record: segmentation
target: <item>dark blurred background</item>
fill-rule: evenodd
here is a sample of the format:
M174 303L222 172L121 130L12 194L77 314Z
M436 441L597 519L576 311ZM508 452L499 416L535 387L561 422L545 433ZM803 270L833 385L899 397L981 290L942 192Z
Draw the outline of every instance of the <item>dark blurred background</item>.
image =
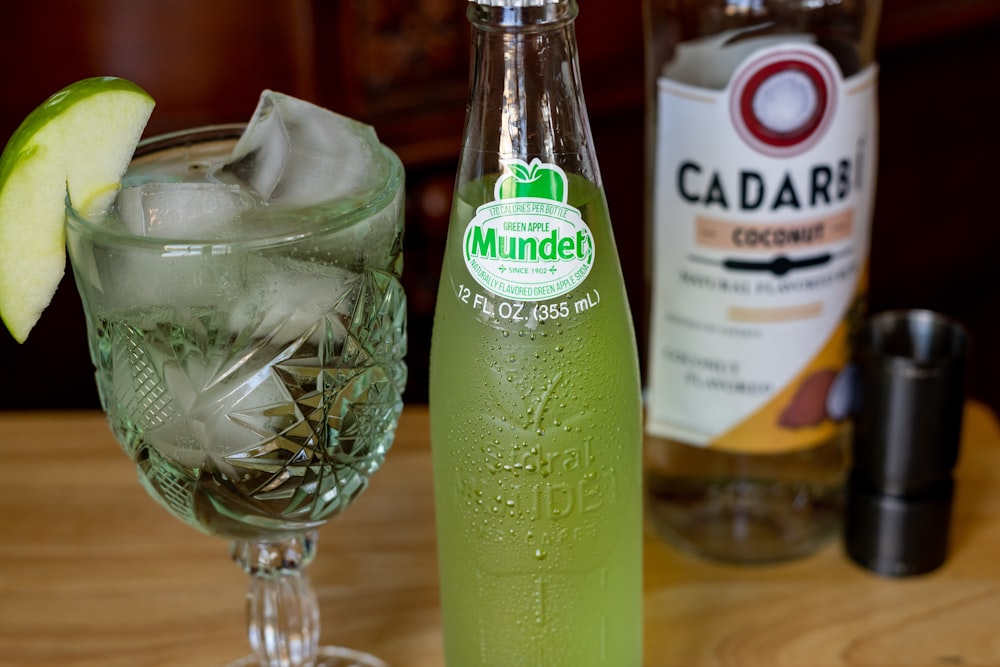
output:
M115 75L133 79L158 100L147 134L204 124L248 120L264 87L289 93L374 124L384 142L399 153L407 167L408 215L404 280L410 306L409 402L425 402L431 321L463 121L468 74L469 30L460 0L2 0L0 24L0 142L5 142L27 113L60 87L87 76ZM970 391L997 409L1000 389L993 380L1000 363L1000 214L995 203L1000 187L1000 0L885 0L879 38L881 131L879 182L872 250L870 308L925 307L947 312L967 324L974 336ZM643 322L643 60L640 0L608 3L582 0L577 28L584 85L599 157L636 321ZM0 327L0 409L98 407L79 300L69 270L54 300L26 343L20 346Z

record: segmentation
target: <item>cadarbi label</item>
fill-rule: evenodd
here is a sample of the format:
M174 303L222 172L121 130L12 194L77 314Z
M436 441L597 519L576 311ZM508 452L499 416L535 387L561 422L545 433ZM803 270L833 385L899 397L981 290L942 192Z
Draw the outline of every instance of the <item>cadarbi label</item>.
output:
M542 301L569 292L586 279L593 265L595 249L593 235L578 210L567 203L567 178L561 167L535 159L529 163L519 159L503 161L505 170L494 186L494 200L478 207L475 215L466 228L463 241L463 255L466 266L476 282L495 295L523 301Z

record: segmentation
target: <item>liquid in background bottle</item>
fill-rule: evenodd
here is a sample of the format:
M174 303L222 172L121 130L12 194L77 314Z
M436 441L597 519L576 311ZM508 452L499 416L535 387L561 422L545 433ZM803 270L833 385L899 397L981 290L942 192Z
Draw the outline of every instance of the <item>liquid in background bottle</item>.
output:
M573 23L577 13L576 0L478 0L467 5L473 29L473 67L467 121L436 308L430 366L430 410L445 657L449 667L640 667L642 652L642 594L641 399L635 337L581 88Z
M646 31L649 157L647 164L649 223L649 351L645 465L650 523L668 540L697 554L733 562L766 562L805 555L825 542L839 524L850 398L849 342L865 308L869 232L875 191L877 141L875 40L880 0L838 1L643 0Z

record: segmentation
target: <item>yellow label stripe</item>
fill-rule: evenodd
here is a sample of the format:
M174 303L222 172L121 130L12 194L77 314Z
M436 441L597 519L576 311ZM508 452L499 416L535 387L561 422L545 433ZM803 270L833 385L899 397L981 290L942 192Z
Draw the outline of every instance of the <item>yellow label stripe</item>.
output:
M759 323L794 321L819 317L822 313L823 305L821 301L814 302L787 307L773 308L754 308L731 306L728 311L728 319L734 322Z

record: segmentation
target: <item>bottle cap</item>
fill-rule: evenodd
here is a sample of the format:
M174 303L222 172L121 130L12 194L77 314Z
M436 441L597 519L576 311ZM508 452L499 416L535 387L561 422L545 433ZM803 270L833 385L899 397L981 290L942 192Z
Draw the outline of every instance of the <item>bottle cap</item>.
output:
M525 7L543 6L549 4L558 4L566 0L469 0L470 3L487 6L516 8Z

